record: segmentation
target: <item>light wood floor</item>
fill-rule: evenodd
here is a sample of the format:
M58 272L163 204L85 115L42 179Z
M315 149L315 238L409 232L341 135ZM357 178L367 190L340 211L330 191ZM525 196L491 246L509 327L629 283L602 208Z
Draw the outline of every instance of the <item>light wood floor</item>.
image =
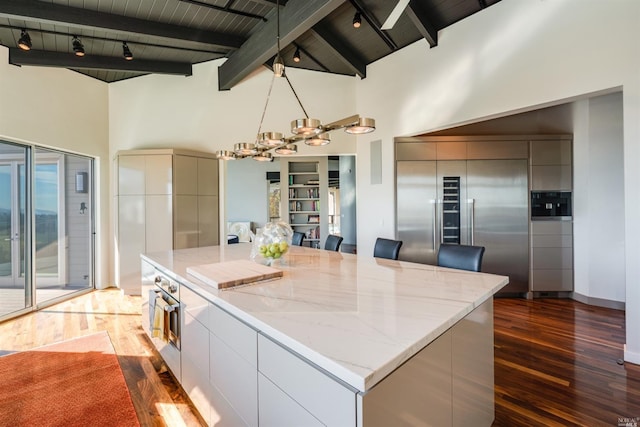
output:
M571 300L542 299L531 301L519 299L496 299L495 304L495 377L496 415L494 426L618 426L618 417L640 418L640 366L617 363L623 356L624 332L624 312L588 306ZM18 351L103 330L108 331L117 353L142 426L199 426L204 424L184 393L169 373L140 327L140 297L122 296L117 289L93 292L28 315L0 324L0 352Z
M0 324L0 354L24 350L43 345L85 335L104 330L108 332L117 354L140 422L142 426L200 426L205 425L182 390L173 378L141 328L141 297L125 296L117 289L89 293L24 316Z

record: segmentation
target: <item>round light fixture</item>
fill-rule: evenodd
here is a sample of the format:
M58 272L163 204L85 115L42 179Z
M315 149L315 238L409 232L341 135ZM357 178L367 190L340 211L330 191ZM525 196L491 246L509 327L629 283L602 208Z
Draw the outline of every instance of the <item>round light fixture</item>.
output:
M375 120L370 118L359 118L358 122L346 127L345 132L352 134L363 134L373 132L375 129Z
M216 152L216 157L217 159L230 160L235 160L236 158L235 154L231 151L225 150L220 150Z
M255 155L259 152L256 148L255 144L251 143L236 143L234 146L234 152L236 155L245 156L250 156Z
M330 143L330 137L329 133L321 133L316 136L311 137L304 140L305 144L312 146L322 146L326 145Z
M275 152L282 155L289 155L296 154L297 152L297 145L295 144L287 144L282 146L275 149Z
M259 144L263 146L273 148L282 145L284 142L284 137L282 133L278 132L265 132L259 134L257 139Z
M264 162L272 162L273 160L272 154L267 152L261 152L251 158L255 159L253 160Z
M317 119L307 118L302 119L298 119L291 122L291 129L292 133L297 135L306 136L316 135L322 131L321 122Z

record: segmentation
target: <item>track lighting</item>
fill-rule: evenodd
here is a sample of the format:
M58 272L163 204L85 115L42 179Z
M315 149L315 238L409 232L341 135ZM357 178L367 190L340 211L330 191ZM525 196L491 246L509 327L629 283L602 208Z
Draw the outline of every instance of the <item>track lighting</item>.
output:
M300 53L300 49L297 47L295 52L293 56L293 61L297 63L299 63L301 59Z
M361 13L358 11L356 11L356 12L353 19L353 27L355 28L359 28L361 25Z
M23 50L27 51L31 49L32 48L32 44L30 36L26 29L22 29L21 31L21 35L18 41L18 46Z
M78 38L77 36L73 35L72 42L72 44L73 50L76 56L83 57L85 54L84 46Z
M126 42L123 42L123 46L122 44L123 50L123 55L126 60L131 60L133 59L133 55Z

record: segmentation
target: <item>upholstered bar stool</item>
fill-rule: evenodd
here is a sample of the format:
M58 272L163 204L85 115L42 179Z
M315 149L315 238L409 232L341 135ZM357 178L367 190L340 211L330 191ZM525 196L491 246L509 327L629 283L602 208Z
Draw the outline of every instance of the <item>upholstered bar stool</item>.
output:
M438 258L437 262L438 266L447 267L451 268L479 272L481 269L483 255L485 251L485 247L481 246L477 246L450 244L441 244L438 254Z
M343 237L335 235L329 235L326 240L324 249L327 250L334 251L338 251L343 240Z
M374 248L374 257L381 258L396 260L398 259L400 249L403 243L402 241L382 238L377 238Z

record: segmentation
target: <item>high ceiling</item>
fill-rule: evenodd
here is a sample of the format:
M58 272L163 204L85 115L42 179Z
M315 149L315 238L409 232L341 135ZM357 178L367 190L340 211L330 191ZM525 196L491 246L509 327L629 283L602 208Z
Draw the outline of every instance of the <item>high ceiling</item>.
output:
M68 68L106 82L112 82L152 73L190 75L193 64L224 57L229 58L219 69L219 89L229 89L262 65L270 66L277 51L277 37L279 25L281 54L286 66L365 78L367 65L424 37L432 48L438 44L438 31L498 2L492 0L281 0L278 26L276 0L0 0L0 44L9 47L9 62L13 64ZM28 52L17 47L22 29L27 29L33 47ZM76 36L85 49L85 57L74 56L72 36ZM133 53L133 60L128 61L123 58L123 41ZM353 22L357 12L361 18L361 26L354 29ZM386 21L395 22L390 29L381 29ZM300 62L293 62L296 49L300 54Z

